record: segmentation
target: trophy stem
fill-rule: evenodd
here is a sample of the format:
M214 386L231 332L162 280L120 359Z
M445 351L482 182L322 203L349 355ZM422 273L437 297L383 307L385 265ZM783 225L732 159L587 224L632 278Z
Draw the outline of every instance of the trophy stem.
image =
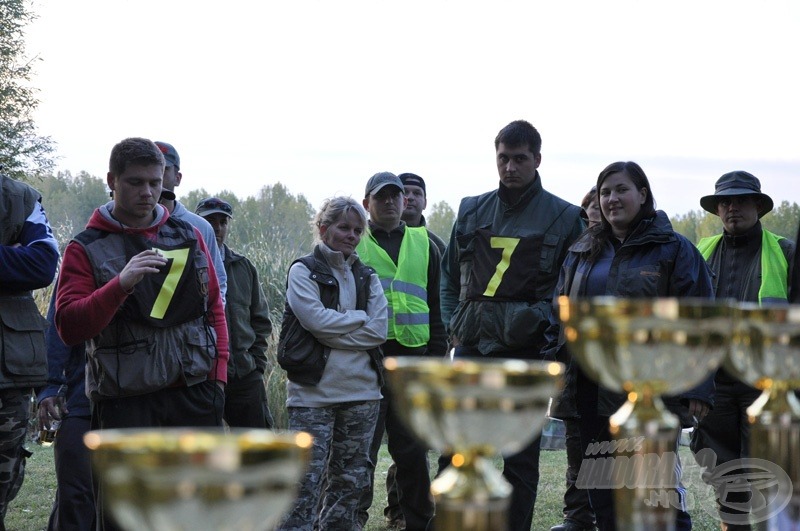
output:
M800 405L794 394L785 382L774 382L747 410L751 426L750 441L750 454L752 458L768 461L780 467L788 476L789 485L785 485L780 480L753 486L754 492L751 503L751 512L756 517L758 529L782 529L793 525L795 529L800 527ZM787 491L793 493L787 505L780 510L774 505L784 498Z
M436 506L435 527L436 531L490 531L507 528L507 515L512 487L502 476L490 460L472 452L455 453L450 465L440 477L433 481L431 487Z
M614 467L615 509L618 528L634 531L671 531L675 529L676 509L681 506L677 489L679 465L677 446L680 428L677 418L665 408L660 398L648 390L640 394L629 393L629 400L610 418L610 430L615 443Z

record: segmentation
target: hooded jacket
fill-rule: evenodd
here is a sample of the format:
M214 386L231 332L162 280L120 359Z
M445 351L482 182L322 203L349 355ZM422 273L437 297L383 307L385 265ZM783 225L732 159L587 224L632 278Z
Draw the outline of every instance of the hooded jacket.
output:
M710 271L704 259L690 241L673 230L666 213L658 210L654 217L643 219L616 251L607 278L606 295L629 298L678 297L714 298ZM547 331L548 347L544 352L545 358L563 362L567 365L564 390L551 407L551 415L557 418L573 417L577 415L575 399L576 366L561 334L558 312L554 311ZM587 261L591 244L591 236L587 231L572 245L562 266L554 299L563 294L577 299L586 295L586 279L593 265ZM680 404L693 398L713 404L713 374L700 385L677 398L667 397L664 402L675 412ZM618 394L601 388L599 392L598 414L612 415L625 399Z
M98 257L88 257L87 248L101 249L103 239L120 237L124 235L138 236L155 244L184 234L193 236L208 268L207 280L206 311L199 319L213 327L216 338L215 362L211 364L206 378L223 382L227 382L228 340L227 327L217 278L209 252L199 231L183 221L170 219L169 213L160 205L156 205L155 220L146 228L125 227L111 216L113 201L95 210L87 225L87 230L76 238L89 234L99 235L90 245L73 240L65 250L57 293L55 322L59 335L68 346L88 341L88 351L99 344L104 345L118 332L106 330L111 326L125 329L129 325L119 312L127 300L136 292L138 285L129 293L120 286L119 273L128 261L123 255L103 264L107 270L101 276L93 266ZM146 338L150 349L169 362L182 364L186 363L179 352L171 352L158 342L164 335L154 329L151 337ZM197 337L193 337L192 342L197 341L197 347L206 350L214 345L208 345L209 337ZM138 325L133 328L137 338L147 326ZM86 388L91 393L97 381L92 382L89 374ZM98 277L116 272L108 281L98 281ZM115 249L120 245L110 239L106 247ZM171 385L181 385L179 379ZM127 345L116 345L121 349ZM191 370L184 366L184 372Z

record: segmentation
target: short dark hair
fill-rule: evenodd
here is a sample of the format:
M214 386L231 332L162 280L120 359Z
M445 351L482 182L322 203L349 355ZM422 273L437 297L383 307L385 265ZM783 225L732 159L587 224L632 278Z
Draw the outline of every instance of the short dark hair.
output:
M510 123L500 130L495 139L495 149L497 150L501 142L508 147L512 148L516 148L526 144L532 153L536 155L540 154L542 142L541 136L535 127L525 120L517 120Z
M165 160L163 154L155 143L148 139L137 137L131 137L123 140L116 144L112 149L109 162L109 172L117 176L125 172L128 167L133 164L144 165L160 165L163 169L165 166Z

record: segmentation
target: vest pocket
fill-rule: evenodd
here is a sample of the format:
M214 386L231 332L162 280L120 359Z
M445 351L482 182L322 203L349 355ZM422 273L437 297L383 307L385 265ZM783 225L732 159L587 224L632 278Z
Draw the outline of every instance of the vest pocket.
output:
M110 347L97 348L89 357L89 366L93 373L97 387L96 392L102 397L118 397L139 395L165 388L177 380L180 374L180 367L175 358L163 349L158 349L152 337Z
M210 371L214 360L218 358L216 343L216 333L211 327L191 326L187 328L181 355L181 364L183 368L183 376L187 385L193 385L206 380Z
M16 298L12 300L3 300L0 304L0 328L3 371L9 376L34 377L46 378L47 373L44 331L47 322L39 313L33 299L20 299Z

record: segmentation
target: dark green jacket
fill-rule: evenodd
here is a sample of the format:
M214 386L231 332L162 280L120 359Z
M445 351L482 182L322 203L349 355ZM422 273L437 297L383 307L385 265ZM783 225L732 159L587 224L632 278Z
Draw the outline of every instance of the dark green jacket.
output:
M464 198L461 202L455 224L443 259L441 287L442 319L451 336L457 336L463 345L478 348L483 355L501 355L505 352L528 349L531 358L537 358L544 343L543 335L549 321L552 295L557 281L560 267L569 246L583 232L584 224L580 216L581 209L544 190L537 172L536 179L514 204L504 202L498 189L478 196ZM482 229L503 237L531 238L539 240L537 256L521 256L511 253L510 264L517 260L534 265L537 271L533 280L515 288L531 295L521 298L477 298L469 296L467 288L472 277L477 232Z
M228 382L246 377L256 370L264 374L269 364L266 352L272 328L267 301L259 280L258 273L249 259L231 250L227 245L223 245L224 265L227 276L227 293L225 310L229 333L229 345L230 357L228 363Z
M44 333L46 322L37 307L30 290L45 287L53 281L58 259L58 252L49 227L28 222L29 217L39 205L40 194L30 186L0 174L0 244L3 248L0 260L3 264L3 277L0 282L0 389L41 387L47 382L46 352ZM45 235L53 244L44 244ZM43 213L41 221L46 222Z

